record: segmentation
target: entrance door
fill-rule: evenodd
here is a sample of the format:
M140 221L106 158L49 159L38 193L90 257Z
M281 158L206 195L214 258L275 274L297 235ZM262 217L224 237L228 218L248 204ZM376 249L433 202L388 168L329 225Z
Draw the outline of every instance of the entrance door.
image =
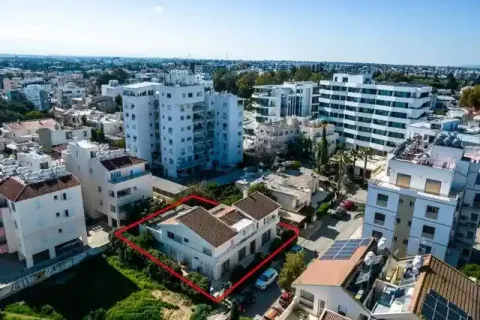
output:
M254 254L256 249L256 242L254 239L250 244L250 254Z
M229 265L229 260L226 260L222 265L222 275L229 271L230 263Z

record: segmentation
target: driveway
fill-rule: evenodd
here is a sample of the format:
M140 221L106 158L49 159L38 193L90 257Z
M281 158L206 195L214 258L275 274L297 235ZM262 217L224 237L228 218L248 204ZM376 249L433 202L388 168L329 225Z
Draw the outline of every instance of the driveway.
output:
M255 303L247 307L246 312L242 315L253 318L256 314L263 316L270 307L274 304L281 294L281 290L277 282L274 282L266 289L262 291L262 290L255 289L256 299Z

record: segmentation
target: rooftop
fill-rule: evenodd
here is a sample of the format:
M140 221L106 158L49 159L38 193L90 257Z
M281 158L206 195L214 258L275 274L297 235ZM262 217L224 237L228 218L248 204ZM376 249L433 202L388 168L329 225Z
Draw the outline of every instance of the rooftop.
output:
M117 157L104 160L102 160L101 163L108 171L111 171L127 167L138 164L145 163L145 161L141 159L132 156L126 155L125 155Z
M255 192L233 204L236 207L248 215L257 220L261 220L274 211L280 208L281 205L259 192Z
M133 84L127 85L122 87L125 89L138 89L145 88L153 86L158 86L159 84L160 83L152 82L142 82Z
M33 130L35 131L41 128L48 128L52 130L56 128L54 127L58 125L58 123L53 119L39 119L41 120L22 121L24 122L19 121L7 123L2 124L11 131L29 130Z

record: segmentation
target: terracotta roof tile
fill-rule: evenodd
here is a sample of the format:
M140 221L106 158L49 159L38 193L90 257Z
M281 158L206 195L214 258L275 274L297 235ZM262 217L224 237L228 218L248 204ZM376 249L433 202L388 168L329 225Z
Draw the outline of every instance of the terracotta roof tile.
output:
M16 122L5 123L4 126L10 130L12 131L27 130L35 130L35 131L41 128L45 128L54 129L57 122L53 119L39 119L41 120L24 121L20 122L16 121Z
M259 192L255 192L233 204L239 209L247 214L257 220L261 220L262 219L277 209L278 209L282 206L268 197Z
M202 207L197 207L184 214L176 217L176 220L183 224L197 234L214 247L218 247L233 238L237 233L236 231L210 213Z
M459 271L435 257L430 255L426 257L425 261L420 273L415 290L418 294L415 297L413 312L420 316L424 301L427 294L432 289L445 298L464 310L474 319L480 319L480 286Z
M325 309L320 319L321 320L350 320L352 319L343 316L330 310L326 309Z
M76 177L70 174L65 176L34 183L26 184L15 177L10 177L2 182L0 184L0 194L9 200L15 202L21 201L37 197L42 195L59 191L81 185Z
M231 226L235 224L243 219L249 219L240 212L239 211L234 209L234 210L231 211L219 217L218 218L228 225Z
M136 164L145 163L145 161L141 159L134 157L126 155L125 156L121 156L119 157L101 161L102 165L109 171L111 171L131 166Z

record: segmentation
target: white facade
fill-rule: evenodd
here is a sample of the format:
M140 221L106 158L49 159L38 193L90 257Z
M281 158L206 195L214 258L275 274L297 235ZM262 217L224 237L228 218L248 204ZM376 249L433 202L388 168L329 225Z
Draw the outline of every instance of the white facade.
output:
M17 153L18 165L22 167L28 167L32 171L38 171L51 168L53 164L52 158L49 155L33 150L27 153L19 152Z
M22 90L23 93L27 99L28 100L34 104L36 109L40 111L48 110L50 106L49 103L48 92L44 90L44 86L36 84L31 84L33 85L29 85Z
M204 87L195 82L195 77L187 74L179 73L173 73L168 76L164 83L142 83L125 86L123 93L123 112L126 148L129 153L146 160L153 165L162 167L166 176L175 177L179 175L191 173L195 169L207 169L212 167L213 159L220 166L233 166L242 160L244 154L239 154L239 143L242 139L242 131L239 123L243 116L243 108L238 102L238 98L228 94L214 94L204 97ZM214 142L219 142L218 149ZM218 121L218 131L215 125Z
M119 95L121 96L123 92L123 87L119 84L117 80L110 80L108 84L105 84L101 86L101 94L102 96L106 96L114 98Z
M61 105L71 105L72 103L72 99L75 98L85 98L86 94L85 93L85 88L78 87L76 84L72 83L68 83L64 86L61 86L56 89L56 96L57 102Z
M74 141L74 139L84 139L88 140L91 139L91 127L83 127L71 128L67 127L62 129L54 129L42 128L38 130L39 143L46 151L50 151L52 147Z
M205 95L205 101L208 111L212 113L215 127L215 135L213 144L214 150L212 157L214 166L223 167L233 167L243 161L243 131L242 127L243 123L243 101L236 96L231 94L210 93Z
M304 117L312 115L312 95L315 84L316 83L307 81L308 82L286 82L282 85L272 85L254 86L254 93L252 94L253 104L257 121L261 122L278 120L286 116L299 116Z
M95 144L84 140L69 143L68 149L63 155L66 167L71 172L75 174L82 183L82 190L86 214L93 218L107 217L109 225L119 225L125 214L126 205L142 198L151 198L153 194L152 187L152 177L147 165L143 160L129 156L122 150L108 150L108 146Z
M422 137L418 137L411 143L406 143L389 156L387 167L373 177L369 184L363 231L363 236L385 237L392 251L400 256L430 253L455 267L461 260L468 261L474 243L479 211L480 187L476 185L479 165L468 158L471 152L476 158L476 149L472 150L461 147L453 147L451 140L443 144L445 136L436 139L433 145L428 147Z
M72 186L55 188L57 177L48 178L50 186L54 191L43 194L34 195L35 189L38 193L39 187L30 189L29 185L36 182L27 182L17 177L10 177L0 185L2 195L6 200L6 205L0 209L2 214L8 248L10 253L18 252L19 260L26 260L26 265L29 269L35 265L35 256L40 253L48 254L51 260L73 245L78 246L87 245L87 236L82 198L81 187L74 177L67 173ZM19 195L15 193L16 199L12 198L10 189L17 184L22 184L26 187ZM28 196L22 193L28 192ZM47 171L43 170L40 174Z
M333 81L322 80L314 90L312 96L312 104L315 109L318 105L318 115L333 123L343 142L350 147L355 146L371 148L382 154L392 151L394 147L406 140L406 129L409 124L426 120L427 114L430 107L431 93L431 87L416 85L374 83L370 75L333 74Z

